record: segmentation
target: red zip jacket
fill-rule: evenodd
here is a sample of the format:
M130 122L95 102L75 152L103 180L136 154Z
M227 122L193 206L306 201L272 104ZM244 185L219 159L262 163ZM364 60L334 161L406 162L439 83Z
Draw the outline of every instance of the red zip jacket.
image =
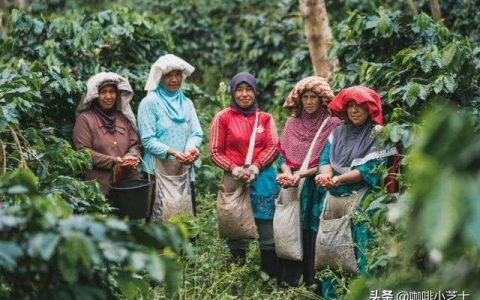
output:
M248 149L250 139L255 121L255 112L246 116L234 109L230 107L219 112L214 118L210 127L210 134L209 149L212 160L214 164L227 171L231 172L235 167L244 165ZM255 144L252 163L260 170L268 166L277 158L278 154L276 146L278 142L278 136L275 124L271 114L260 112L257 108L259 114Z

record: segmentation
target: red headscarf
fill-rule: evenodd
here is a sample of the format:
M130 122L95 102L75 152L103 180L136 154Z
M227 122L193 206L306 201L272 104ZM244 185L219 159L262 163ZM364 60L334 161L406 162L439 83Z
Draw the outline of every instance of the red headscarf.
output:
M357 103L365 106L368 110L370 116L373 123L383 125L382 108L381 99L377 92L369 88L362 86L353 86L342 90L337 94L333 100L328 106L331 111L335 114L339 116L344 117L346 113L347 105L349 101L353 101Z

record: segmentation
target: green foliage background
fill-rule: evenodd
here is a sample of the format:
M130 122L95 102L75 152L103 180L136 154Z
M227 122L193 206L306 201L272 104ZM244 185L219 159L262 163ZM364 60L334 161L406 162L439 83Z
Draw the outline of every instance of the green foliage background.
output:
M246 265L239 266L231 262L224 242L218 238L214 208L216 187L221 173L209 160L206 142L202 145L201 166L198 170L199 215L196 219L179 218L170 225L160 228L107 217L110 208L95 183L78 180L83 171L91 165L88 153L74 151L70 144L75 108L91 75L101 71L114 71L128 78L134 89L134 111L144 94L143 86L151 64L162 54L175 53L193 64L197 69L185 86L188 96L194 101L205 133L214 114L229 103L228 82L236 72L247 70L258 76L261 108L273 114L280 130L288 114L280 108L293 83L313 73L297 1L144 0L122 1L27 0L26 12L12 10L15 1L4 1L0 50L0 266L0 293L1 297L58 299L169 298L176 286L180 288L174 297L180 299L280 299L316 299L312 291L304 287L281 290L258 269L257 244L252 244ZM372 290L415 291L464 290L471 294L470 299L480 299L480 239L475 230L479 228L480 210L479 140L480 76L480 5L477 0L441 1L444 25L438 25L429 18L428 0L413 1L421 14L411 17L405 2L368 0L326 1L334 36L329 55L339 59L339 67L331 83L335 91L350 85L363 84L372 87L382 95L386 124L381 139L397 144L404 156L399 177L400 193L388 194L380 191L369 201L380 209L371 219L370 225L378 238L367 254L369 276L359 277L325 271L317 276L334 277L338 284L337 295L351 299L366 299ZM193 246L185 242L186 230L197 240Z

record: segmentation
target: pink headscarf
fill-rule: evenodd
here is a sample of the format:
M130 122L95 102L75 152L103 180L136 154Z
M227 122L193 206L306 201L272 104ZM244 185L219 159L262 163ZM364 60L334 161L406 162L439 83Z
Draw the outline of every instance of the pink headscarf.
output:
M279 152L285 159L287 165L294 169L299 169L318 130L325 119L331 115L326 107L323 104L318 111L312 114L308 114L307 112L300 108L301 97L304 92L308 91L312 91L323 101L327 102L334 96L328 83L324 78L316 76L310 76L297 83L289 94L283 107L288 108L292 111L292 116L289 117L285 125L281 136L278 145ZM319 157L328 137L335 127L341 124L340 119L332 116L320 134L314 146L311 159L309 163L309 168L318 165Z

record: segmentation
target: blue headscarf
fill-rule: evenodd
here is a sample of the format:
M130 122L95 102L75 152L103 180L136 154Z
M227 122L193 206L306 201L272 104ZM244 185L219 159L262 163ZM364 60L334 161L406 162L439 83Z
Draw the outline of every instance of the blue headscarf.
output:
M155 92L159 97L161 101L160 102L163 107L166 114L171 120L177 123L183 123L187 121L185 111L185 103L187 99L183 92L181 88L175 92L171 92L167 90L161 81L155 91Z
M231 107L245 115L249 115L251 113L255 111L258 106L256 97L257 95L257 90L256 81L255 77L251 74L247 72L242 72L237 74L232 78L230 86L231 96L232 94L230 105ZM239 107L235 100L234 94L236 89L241 83L245 83L249 85L253 90L255 94L255 100L253 104L247 108L243 108Z

